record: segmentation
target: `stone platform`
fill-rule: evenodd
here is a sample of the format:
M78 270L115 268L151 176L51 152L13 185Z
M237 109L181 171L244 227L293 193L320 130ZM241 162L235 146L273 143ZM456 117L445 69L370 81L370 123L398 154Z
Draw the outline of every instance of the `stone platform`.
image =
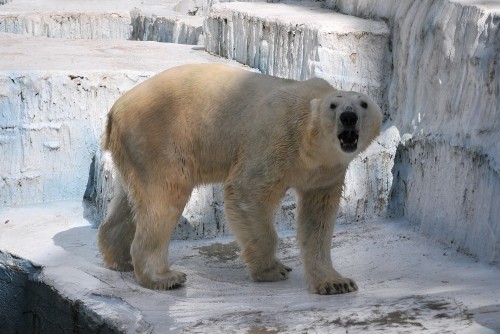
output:
M118 333L344 333L457 333L492 334L500 331L500 270L477 262L449 247L432 242L417 233L404 221L372 221L361 224L344 225L337 228L332 243L333 263L341 273L356 280L360 291L344 295L324 296L308 294L301 260L293 233L282 233L278 256L293 269L289 279L278 283L255 283L250 281L239 258L239 251L233 237L196 241L175 241L171 243L170 257L173 268L187 273L187 281L184 287L172 291L156 292L138 286L132 272L119 273L104 267L96 246L96 228L83 217L82 202L60 202L3 211L0 215L0 300L10 303L0 316L0 322L19 317L24 327L16 327L22 332L33 332L37 317L42 319L38 328L45 332ZM56 291L66 302L59 301L49 291ZM10 283L6 286L2 274L9 273ZM22 272L31 279L15 279ZM23 290L30 294L23 300Z

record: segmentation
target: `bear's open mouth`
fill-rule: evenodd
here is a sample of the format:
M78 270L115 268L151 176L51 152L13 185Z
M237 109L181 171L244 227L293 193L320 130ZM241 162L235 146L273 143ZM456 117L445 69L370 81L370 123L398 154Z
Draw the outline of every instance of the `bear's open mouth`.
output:
M338 138L340 142L341 148L344 152L353 152L357 149L358 137L359 137L357 131L353 130L344 130L338 134Z

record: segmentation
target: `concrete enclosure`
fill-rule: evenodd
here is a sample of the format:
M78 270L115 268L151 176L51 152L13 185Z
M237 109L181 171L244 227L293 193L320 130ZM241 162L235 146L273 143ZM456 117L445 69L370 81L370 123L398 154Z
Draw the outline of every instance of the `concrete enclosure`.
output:
M211 0L66 0L0 0L0 311L0 332L33 332L73 327L81 332L158 332L243 330L250 332L333 332L377 330L440 333L446 331L490 333L500 331L500 292L498 284L500 253L500 4L496 1L454 0L282 0L278 3ZM381 107L385 118L381 136L349 166L339 216L340 230L334 238L338 262L362 278L360 294L333 302L297 292L303 270L293 238L286 231L279 253L294 265L294 284L255 286L247 282L236 244L223 237L231 233L225 221L222 187L216 184L195 189L174 234L173 260L201 287L156 294L134 285L133 274L112 272L102 266L94 236L113 196L115 171L108 153L98 149L107 111L120 95L158 72L185 63L223 63L276 76L300 80L320 76L339 89L360 91L372 97ZM295 199L290 190L276 212L276 226L281 232L295 229ZM62 317L46 311L52 304ZM240 302L240 294L249 300L248 304ZM221 279L220 268L230 275ZM396 272L392 260L399 264Z

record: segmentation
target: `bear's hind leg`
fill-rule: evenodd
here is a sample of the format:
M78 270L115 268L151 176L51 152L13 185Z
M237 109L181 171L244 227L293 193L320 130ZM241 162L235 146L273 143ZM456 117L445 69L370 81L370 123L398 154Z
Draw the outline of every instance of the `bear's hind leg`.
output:
M98 234L98 240L99 248L103 256L103 260L106 266L114 270L123 271L129 271L133 270L131 258L130 249L135 233L135 225L133 221L132 209L128 200L127 194L123 188L119 176L115 185L115 193L105 220L99 227Z
M270 282L283 280L288 278L291 268L283 264L276 256L276 251L278 243L278 237L274 225L274 209L280 197L278 193L269 197L269 193L260 192L250 189L244 189L240 186L245 182L239 182L226 182L224 192L226 216L231 229L236 237L241 249L241 259L247 265L247 269L252 280L260 282Z
M177 287L185 283L187 277L184 273L170 269L168 262L168 249L171 236L176 225L189 198L192 189L178 184L163 184L158 182L133 193L136 197L134 207L136 226L136 231L131 248L132 261L136 278L141 285L148 288L158 290L165 290Z

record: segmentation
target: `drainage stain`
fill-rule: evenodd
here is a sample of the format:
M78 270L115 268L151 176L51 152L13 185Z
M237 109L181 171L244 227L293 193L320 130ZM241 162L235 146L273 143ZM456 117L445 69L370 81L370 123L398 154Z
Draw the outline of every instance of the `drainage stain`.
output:
M371 321L373 324L385 327L386 326L396 325L401 326L409 326L425 328L420 322L415 321L416 319L415 315L410 314L404 311L394 311L390 312L383 316L372 320Z
M442 301L431 301L426 303L422 306L422 307L429 310L438 311L450 309L451 306L450 303Z
M216 243L210 245L194 248L199 251L199 254L207 257L211 259L215 258L217 260L221 262L233 261L238 259L239 255L239 245L234 241L228 244Z

